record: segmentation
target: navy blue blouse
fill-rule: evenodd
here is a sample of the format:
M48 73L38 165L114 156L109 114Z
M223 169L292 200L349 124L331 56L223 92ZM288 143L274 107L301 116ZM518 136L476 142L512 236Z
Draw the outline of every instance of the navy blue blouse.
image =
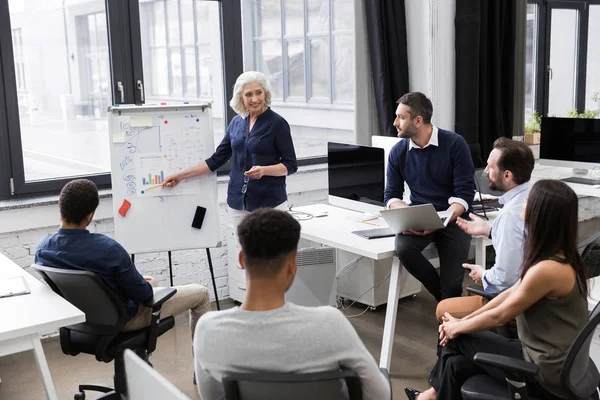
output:
M248 131L248 117L244 118L238 115L232 120L223 139L212 156L205 161L212 172L223 165L231 158L232 164L228 189L227 203L232 209L252 211L258 208L266 207L273 208L287 200L286 176L264 176L260 179L250 179L243 174L254 166L268 166L283 163L287 169L289 176L297 171L297 162L289 125L283 117L269 108L258 117L249 134Z

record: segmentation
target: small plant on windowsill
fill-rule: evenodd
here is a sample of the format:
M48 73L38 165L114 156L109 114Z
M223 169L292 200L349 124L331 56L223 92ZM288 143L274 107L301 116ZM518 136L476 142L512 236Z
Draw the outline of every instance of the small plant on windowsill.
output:
M576 109L570 109L567 114L567 117L574 118L583 118L592 119L597 118L600 113L598 110L586 110L585 109L583 113L578 113Z
M541 115L534 111L529 115L526 121L524 127L524 141L528 144L539 144L540 142Z

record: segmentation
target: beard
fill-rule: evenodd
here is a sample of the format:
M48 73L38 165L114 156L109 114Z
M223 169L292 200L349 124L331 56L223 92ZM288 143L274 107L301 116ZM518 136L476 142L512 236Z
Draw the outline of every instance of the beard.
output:
M417 136L417 132L415 128L412 125L408 127L400 132L398 136L401 138L406 138L411 139Z
M488 185L490 190L495 191L503 192L505 191L502 185L503 184L499 182L495 182L491 180L490 180Z

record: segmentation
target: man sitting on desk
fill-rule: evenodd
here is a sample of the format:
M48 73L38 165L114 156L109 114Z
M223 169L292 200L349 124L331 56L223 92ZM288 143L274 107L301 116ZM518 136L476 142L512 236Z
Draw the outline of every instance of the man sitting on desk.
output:
M391 398L389 383L347 319L340 311L332 307L303 307L285 301L285 293L292 284L296 271L297 247L300 235L300 224L289 214L280 210L262 208L253 212L243 219L237 229L242 250L239 254L239 261L246 274L247 285L244 302L240 307L218 312L210 312L199 320L194 340L195 356L195 371L199 382L198 389L203 400L224 399L224 394L221 379L225 372L240 372L244 373L264 371L287 373L308 373L346 369L353 370L359 375L364 399L384 400Z
M390 151L384 200L388 208L407 207L402 200L405 181L411 190L410 202L415 205L431 203L437 211L451 210L454 214L445 229L418 232L411 230L397 235L395 245L396 254L409 272L422 283L429 292L439 301L446 298L460 296L462 292L463 272L462 263L467 260L470 241L470 236L465 233L453 222L471 208L474 196L474 168L469 148L463 137L455 133L438 128L431 123L433 108L431 101L422 93L415 92L406 94L399 99L394 124L401 139ZM422 254L423 249L432 242L436 243L440 261L440 275L433 266Z
M99 275L108 286L115 290L124 303L129 319L122 330L127 331L137 330L150 325L152 308L142 307L142 303L153 296L152 278L145 278L140 275L126 250L115 240L103 234L91 233L86 229L93 219L95 211L99 204L99 197L96 185L88 179L72 180L64 186L60 193L59 202L61 221L58 231L43 238L38 245L35 254L35 263L51 267L78 270L87 270ZM176 315L189 309L190 315L190 327L193 336L198 319L212 308L207 288L198 284L176 286L177 293L163 304L161 311L161 317Z
M528 145L523 142L516 141L505 138L499 138L494 143L494 147L488 158L485 171L489 179L490 190L506 192L499 200L503 207L491 226L474 214L470 215L471 221L461 218L457 219L457 225L469 235L478 235L490 237L496 254L494 266L487 271L484 266L469 264L462 265L471 271L470 275L478 284L482 284L486 293L497 294L514 285L520 277L520 268L523 261L524 237L524 222L521 218L521 211L530 189L529 181L534 167L534 156ZM467 296L447 299L439 303L436 310L436 316L441 323L445 311L449 313L456 318L461 318L482 307L485 303L485 299L480 296Z

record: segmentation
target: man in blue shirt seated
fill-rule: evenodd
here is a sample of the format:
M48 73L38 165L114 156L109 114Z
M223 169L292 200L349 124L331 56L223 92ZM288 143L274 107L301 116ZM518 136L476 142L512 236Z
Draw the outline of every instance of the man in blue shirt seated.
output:
M138 330L150 325L152 309L142 306L142 302L152 297L154 289L150 283L153 278L145 278L140 275L126 250L115 240L105 235L89 232L86 228L91 222L99 202L98 190L94 183L86 179L78 179L67 183L60 192L59 203L61 218L60 228L55 233L47 236L41 240L36 249L35 263L51 267L90 271L99 275L107 285L114 289L124 303L129 319L122 331ZM190 328L193 336L198 319L212 308L207 288L198 284L176 286L177 293L163 304L161 311L161 317L173 316L188 310L190 315Z
M395 243L396 254L409 272L422 283L437 301L447 298L460 296L462 292L463 272L462 264L467 260L470 241L470 236L463 232L455 223L456 218L470 210L474 197L474 168L469 148L464 138L456 133L438 128L431 123L433 108L431 101L423 93L415 92L406 94L399 99L394 124L401 139L390 151L384 200L388 208L408 207L402 200L406 181L411 191L410 201L412 205L431 203L437 211L451 210L453 214L445 229L422 231L411 230L397 235ZM433 266L421 253L426 246L435 241L440 261L440 271L439 276Z
M520 277L525 239L524 235L525 229L524 222L521 218L521 211L531 188L529 182L534 166L534 157L532 151L526 143L499 137L494 143L494 147L488 158L485 171L489 179L489 186L491 190L505 192L498 202L504 205L491 225L475 215L470 215L471 221L459 218L456 223L469 235L478 235L490 237L496 254L495 263L491 269L487 270L482 266L464 263L464 267L469 269L471 278L478 284L482 284L486 293L497 294L514 285ZM445 312L449 312L453 317L461 318L482 307L486 301L482 296L468 296L446 299L439 303L436 312L436 316L440 322Z

